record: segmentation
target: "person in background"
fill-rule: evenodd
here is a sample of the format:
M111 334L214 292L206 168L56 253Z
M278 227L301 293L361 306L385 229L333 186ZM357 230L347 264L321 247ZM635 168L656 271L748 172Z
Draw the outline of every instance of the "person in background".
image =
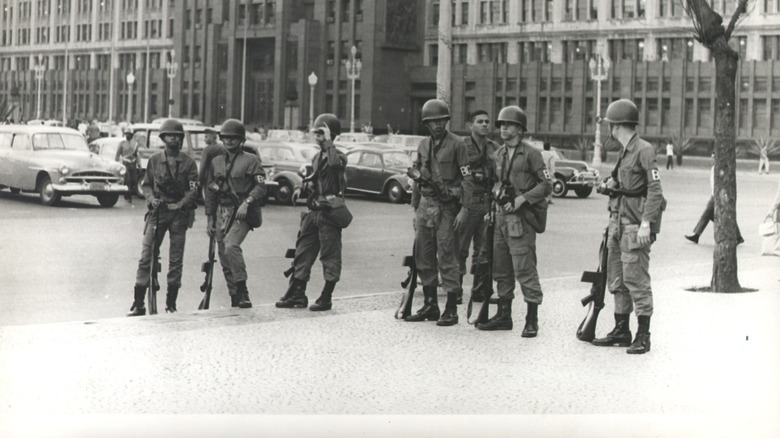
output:
M709 222L714 220L714 175L715 167L714 169L714 162L710 173L710 179L711 195L705 208L694 230L693 234L684 236L686 239L696 244L697 244L701 235L706 228ZM737 224L737 246L745 241L744 240ZM714 161L714 153L712 157Z
M555 175L555 164L556 156L555 152L551 151L551 145L548 141L543 144L543 151L541 152L544 163L551 178L549 183L553 184L556 182ZM548 204L553 204L552 197L552 191L547 198Z
M674 167L674 147L671 141L669 141L666 145L666 155L667 159L666 164L666 168L667 170L675 168Z

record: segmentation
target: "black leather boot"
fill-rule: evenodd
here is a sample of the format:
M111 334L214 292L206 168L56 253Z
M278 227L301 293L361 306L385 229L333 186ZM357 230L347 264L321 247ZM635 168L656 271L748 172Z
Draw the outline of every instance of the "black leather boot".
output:
M427 320L434 321L438 321L440 317L440 311L437 300L437 286L423 286L423 291L425 299L423 307L418 310L415 314L410 315L405 318L405 321L414 322L418 322Z
M249 298L248 294L248 290L246 284L246 280L242 281L236 282L236 292L238 296L238 307L246 309L247 308L252 308L252 304Z
M168 285L166 297L166 307L165 309L166 313L174 313L177 311L176 306L176 302L178 294L179 288L180 287L176 286Z
M239 307L240 297L237 292L231 295L230 294L231 303L231 307L234 308L235 308Z
M486 331L505 330L513 330L512 311L512 299L508 299L498 298L498 310L495 316L487 321L486 323L481 324L477 324L477 329Z
M448 292L447 297L447 301L445 305L445 309L439 320L436 322L437 326L450 326L454 325L458 323L457 302L457 292Z
M324 311L331 310L332 306L332 302L331 300L333 291L334 291L336 283L331 281L326 281L323 289L319 298L315 302L315 304L311 305L309 308L310 311Z
M146 287L136 285L134 288L134 301L131 307L130 311L126 316L142 316L146 314L146 311L144 303L145 295L146 291Z
M529 302L527 304L527 309L526 322L523 330L520 337L529 338L536 337L538 332L538 318L537 314L538 304Z
M638 317L638 327L636 337L627 350L627 354L643 354L650 351L651 344L650 339L649 324L650 326L650 316L644 315Z
M615 346L626 347L631 344L632 336L629 325L629 318L630 314L622 314L614 313L615 321L615 326L604 338L597 338L590 342L597 346Z
M275 304L277 308L306 308L308 305L308 299L305 294L307 283L308 282L292 277L287 291L283 297Z

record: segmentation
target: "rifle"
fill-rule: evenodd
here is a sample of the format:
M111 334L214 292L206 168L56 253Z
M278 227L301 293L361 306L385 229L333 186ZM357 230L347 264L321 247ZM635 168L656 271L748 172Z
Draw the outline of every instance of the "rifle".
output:
M405 280L401 282L401 286L405 289L401 302L395 313L395 319L404 319L411 314L414 294L417 284L417 270L414 255L416 251L416 238L413 247L413 255L404 257L402 266L405 266L409 268L407 276Z
M490 208L488 214L488 221L486 229L485 241L487 246L487 257L488 261L486 269L488 287L484 295L482 304L474 320L471 319L473 304L473 294L471 295L467 309L467 323L474 325L484 323L488 321L489 317L489 307L494 292L493 285L493 259L494 255L493 250L495 226L495 214L496 202L491 202Z
M159 251L158 233L159 223L159 210L162 205L160 205L151 212L155 219L154 238L152 243L149 274L149 284L147 288L147 300L149 303L149 315L158 314L156 297L160 287L157 276L157 273L161 271Z
M607 280L607 270L608 250L607 246L609 235L609 226L604 231L603 239L599 251L600 258L598 268L596 272L588 271L584 272L581 279L582 282L592 283L589 295L583 298L581 302L583 306L589 306L587 314L579 326L576 333L577 339L586 342L592 341L595 337L595 331L599 313L605 306L604 300Z
M204 292L205 294L198 307L198 310L208 310L209 308L213 282L214 266L216 262L216 233L210 237L209 241L208 260L202 264L202 270L205 274L205 278L203 283L200 287L201 292Z

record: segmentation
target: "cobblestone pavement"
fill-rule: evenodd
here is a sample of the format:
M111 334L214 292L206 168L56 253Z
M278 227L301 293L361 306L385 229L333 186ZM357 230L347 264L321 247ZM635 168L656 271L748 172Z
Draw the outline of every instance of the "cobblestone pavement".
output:
M14 434L41 423L39 418L119 418L136 426L137 414L297 414L362 415L352 420L367 421L376 417L395 419L394 427L408 427L397 415L447 415L430 420L442 427L458 428L451 436L460 436L490 418L484 414L499 415L490 425L505 423L536 436L732 436L730 427L741 436L775 436L780 430L780 321L780 259L750 256L740 258L741 285L759 290L751 293L723 294L689 292L684 289L708 284L711 263L686 263L652 271L656 311L652 323L652 350L646 355L630 356L621 348L597 348L577 340L574 333L585 312L578 301L588 289L574 277L544 279L545 301L540 310L540 335L534 339L520 338L525 309L521 302L514 305L515 331L483 333L465 323L465 306L459 306L460 323L453 327L438 327L433 323L404 323L392 318L401 292L335 300L332 312L278 309L266 304L250 310L183 311L176 314L65 323L0 327L0 436L30 436ZM610 297L599 323L599 335L612 328ZM295 417L299 427L316 417ZM450 415L481 415L472 421ZM377 432L391 425L379 420ZM339 417L325 417L323 425L333 422ZM259 417L240 415L241 422ZM380 436L372 433L340 436Z

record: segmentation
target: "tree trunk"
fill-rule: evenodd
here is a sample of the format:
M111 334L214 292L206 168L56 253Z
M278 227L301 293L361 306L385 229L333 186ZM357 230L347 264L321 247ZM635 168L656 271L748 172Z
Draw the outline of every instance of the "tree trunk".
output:
M718 292L740 292L741 288L738 278L738 272L736 248L737 244L736 229L736 139L734 109L735 105L735 84L739 55L729 47L725 38L719 37L713 42L712 51L716 63L715 134L714 194L715 208L714 215L715 249L713 255L713 271L711 283L712 290Z

